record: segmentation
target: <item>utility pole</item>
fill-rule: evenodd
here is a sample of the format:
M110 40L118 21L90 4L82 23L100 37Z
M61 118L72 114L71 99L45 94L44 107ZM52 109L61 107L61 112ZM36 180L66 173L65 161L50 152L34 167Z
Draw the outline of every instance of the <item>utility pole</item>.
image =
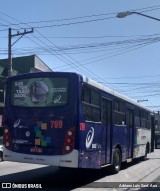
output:
M33 27L32 30L30 31L23 30L25 31L20 33L18 30L17 34L12 34L12 30L13 29L9 28L8 33L8 77L12 76L12 56L11 58L12 52L12 47L16 42L26 34L31 33L33 33ZM16 37L14 36L20 36L20 38L18 39L12 44L12 37Z
M11 45L12 47L11 42L11 28L9 28L8 37L9 37L8 44L8 77L12 76L12 64L11 51Z

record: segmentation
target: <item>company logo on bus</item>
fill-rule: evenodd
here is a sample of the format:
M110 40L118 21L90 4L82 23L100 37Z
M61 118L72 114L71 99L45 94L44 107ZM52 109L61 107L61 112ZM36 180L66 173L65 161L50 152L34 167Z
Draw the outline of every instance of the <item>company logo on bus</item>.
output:
M21 122L19 118L16 122L15 120L14 127L14 128L18 127L18 126L20 123Z
M94 129L92 126L91 128L87 134L86 139L86 148L89 149L93 141L94 135Z
M21 123L24 123L20 120L22 119L19 119L15 121L13 125L14 129L15 128L27 129L28 127L28 126Z
M58 103L60 100L62 96L60 95L59 95L54 99L54 103Z

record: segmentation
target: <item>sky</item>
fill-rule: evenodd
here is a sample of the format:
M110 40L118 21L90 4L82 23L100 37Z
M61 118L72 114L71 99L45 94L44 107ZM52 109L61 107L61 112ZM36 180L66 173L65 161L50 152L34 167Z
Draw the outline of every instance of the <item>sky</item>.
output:
M160 22L140 15L134 14L128 16L124 18L117 18L117 13L125 11L133 11L154 17L160 19L160 2L157 0L152 1L150 0L120 0L122 1L114 0L110 1L104 0L62 0L0 0L1 4L0 9L0 59L8 58L8 29L12 28L12 35L23 32L24 30L29 31L33 28L34 32L26 35L19 39L20 35L12 37L12 58L16 57L36 54L44 62L54 71L73 72L79 73L95 80L127 96L135 101L140 101L142 105L146 106L152 110L156 111L160 110L160 28Z

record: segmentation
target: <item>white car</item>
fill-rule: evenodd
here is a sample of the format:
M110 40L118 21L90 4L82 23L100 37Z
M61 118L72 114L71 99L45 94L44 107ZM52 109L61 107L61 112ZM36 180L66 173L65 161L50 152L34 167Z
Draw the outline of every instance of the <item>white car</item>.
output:
M3 161L3 145L0 145L0 162Z

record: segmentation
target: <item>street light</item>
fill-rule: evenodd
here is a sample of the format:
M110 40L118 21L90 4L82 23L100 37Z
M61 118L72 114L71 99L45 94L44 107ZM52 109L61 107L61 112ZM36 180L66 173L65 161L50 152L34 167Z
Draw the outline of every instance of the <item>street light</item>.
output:
M117 14L117 18L123 18L130 15L135 14L143 16L154 20L160 21L160 19L154 17L144 14L137 12L133 12L135 11L131 12L133 11L129 12L131 11L124 11L126 12L121 12Z
M119 12L117 15L117 18L123 18L130 15L135 14L149 18L157 21L160 21L160 19L153 17L148 15L133 11L127 11L123 12ZM146 100L137 100L138 104L139 102L148 101L148 99Z
M148 101L148 99L144 100L137 100L138 103Z

